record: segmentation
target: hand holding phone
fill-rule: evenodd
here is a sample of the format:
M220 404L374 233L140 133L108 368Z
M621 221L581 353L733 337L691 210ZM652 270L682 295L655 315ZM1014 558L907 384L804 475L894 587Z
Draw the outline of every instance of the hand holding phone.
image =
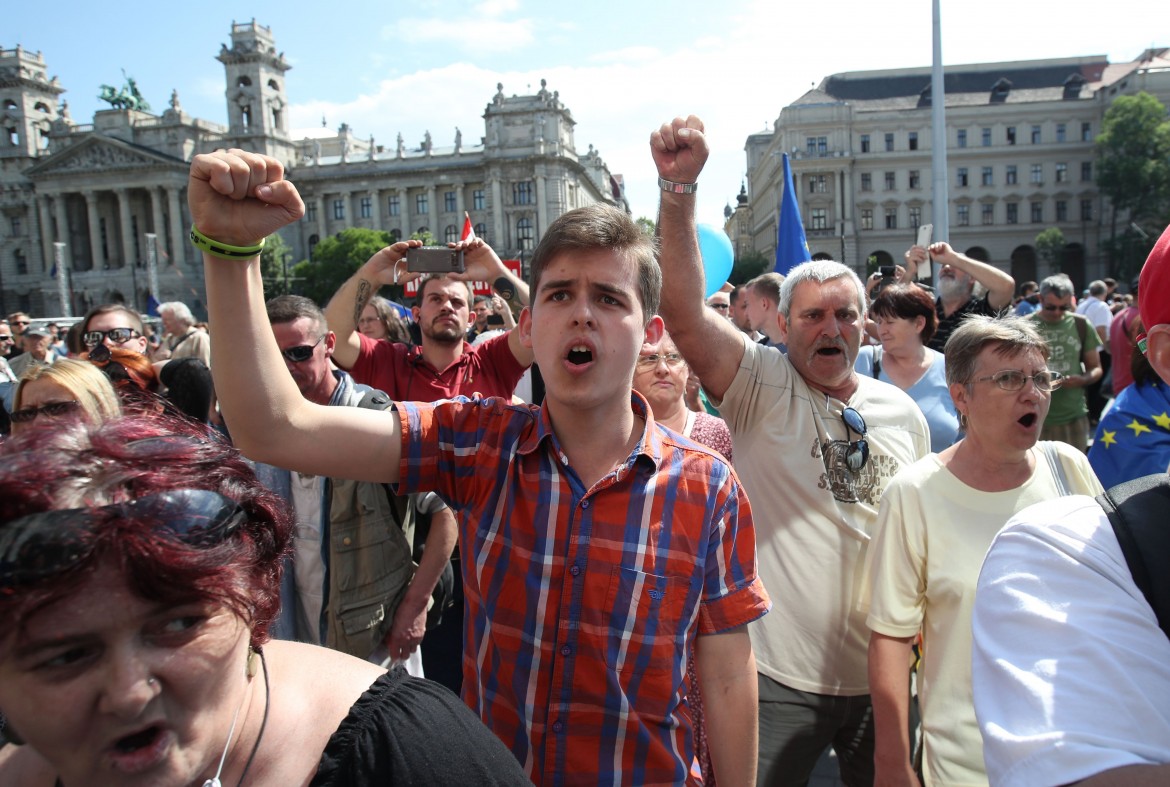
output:
M928 262L929 260L929 247L931 243L933 224L923 224L918 227L917 241L916 245L920 246L928 250ZM921 265L916 268L915 275L915 279L922 279L924 276Z
M424 246L408 248L406 259L406 267L408 272L433 273L438 274L461 273L465 271L464 253L462 249L457 250L445 247L428 247Z

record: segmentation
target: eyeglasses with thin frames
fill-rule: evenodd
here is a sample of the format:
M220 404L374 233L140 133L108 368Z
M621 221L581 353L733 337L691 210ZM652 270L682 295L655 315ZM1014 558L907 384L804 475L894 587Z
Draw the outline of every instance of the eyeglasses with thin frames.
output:
M1044 311L1053 312L1059 311L1062 312L1073 312L1075 307L1069 305L1046 304L1042 307Z
M311 345L300 345L288 348L281 351L281 355L288 361L292 363L302 363L308 360L312 355L315 349L322 341L326 337L323 334L318 340Z
M867 427L864 419L858 411L851 407L846 407L842 412L842 418L848 430L858 434L858 440L850 441L846 450L845 461L850 470L855 473L860 471L867 464L870 453L867 438Z
M676 368L686 363L681 355L677 353L669 353L665 354L652 354L638 357L637 366L639 370L646 371L657 368L661 361L665 361L668 367Z
M991 375L975 378L973 382L992 381L1001 389L1011 392L1018 392L1024 388L1028 380L1032 381L1037 389L1042 392L1051 392L1059 387L1064 378L1063 374L1045 369L1030 376L1019 370L1009 369L999 371Z
M52 417L59 417L75 411L79 408L79 402L75 400L67 400L69 401L53 402L38 406L28 407L13 411L8 415L13 423L29 423L41 415Z

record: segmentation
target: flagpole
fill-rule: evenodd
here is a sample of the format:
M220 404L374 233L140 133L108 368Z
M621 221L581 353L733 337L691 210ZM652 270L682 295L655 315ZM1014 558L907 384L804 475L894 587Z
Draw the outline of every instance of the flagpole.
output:
M933 58L931 92L932 140L932 194L933 240L949 240L949 196L947 162L947 131L945 115L945 86L941 42L941 25L940 0L932 0L933 31ZM933 267L933 281L937 283L940 266L936 263Z
M57 272L57 281L58 291L61 307L61 316L66 317L72 317L71 300L69 296L69 285L68 281L69 273L65 266L65 256L64 252L66 244L62 242L54 242L54 259Z

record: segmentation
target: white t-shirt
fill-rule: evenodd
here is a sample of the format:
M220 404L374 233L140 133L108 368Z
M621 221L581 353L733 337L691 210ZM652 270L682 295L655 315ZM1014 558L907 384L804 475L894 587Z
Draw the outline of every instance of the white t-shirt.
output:
M295 519L294 556L294 571L301 615L299 625L302 629L299 633L310 643L321 645L321 621L325 567L321 551L321 519L322 515L323 477L293 472L289 475Z
M930 452L927 423L911 398L893 385L858 376L858 388L846 403L810 388L794 370L785 355L745 340L745 353L738 371L719 408L733 436L734 464L751 501L756 528L758 572L775 604L769 614L748 625L757 666L761 673L789 687L819 694L854 696L868 694L866 659L869 632L857 607L862 559L885 487L898 471ZM859 436L847 429L841 414L846 405L855 408L866 421L871 458L858 474L850 471L843 460L847 446Z
M1076 312L1086 317L1095 329L1104 327L1104 341L1103 346L1099 348L1101 352L1109 352L1109 335L1113 314L1108 305L1095 297L1089 296L1078 304Z
M1075 496L1035 505L1019 513L995 539L980 573L973 615L973 681L975 708L984 741L984 754L989 777L995 785L1054 785L1071 783L1103 771L1128 765L1170 763L1170 641L1159 627L1153 611L1134 582L1106 515L1092 498Z
M1065 443L1050 442L1034 447L1035 471L1015 489L985 493L962 482L933 454L900 472L887 488L867 558L862 606L869 609L867 625L873 631L893 637L911 637L923 630L923 655L919 678L926 784L979 785L987 783L982 754L982 744L971 696L971 612L980 565L995 535L1014 514L1032 504L1058 497L1062 493L1044 451L1056 450L1073 493L1098 495L1102 490L1084 454Z

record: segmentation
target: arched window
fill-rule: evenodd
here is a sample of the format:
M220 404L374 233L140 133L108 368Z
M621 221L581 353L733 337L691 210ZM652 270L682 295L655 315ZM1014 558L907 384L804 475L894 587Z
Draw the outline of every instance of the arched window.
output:
M455 224L446 226L445 231L445 239L448 243L460 241L459 231Z
M245 75L241 75L237 81L237 87L250 87L252 84L251 79Z
M522 218L517 221L516 228L516 239L517 245L521 250L530 251L535 247L532 220L528 218Z
M395 243L401 240L401 231L396 228L390 230L389 233L392 243Z
M417 229L415 234L420 236L426 234L430 232L428 226L421 226Z
M279 84L274 79L270 79L267 84L269 88L276 91L280 90Z
M37 102L34 107L38 111L45 113L49 113L50 111L49 107L43 102Z

